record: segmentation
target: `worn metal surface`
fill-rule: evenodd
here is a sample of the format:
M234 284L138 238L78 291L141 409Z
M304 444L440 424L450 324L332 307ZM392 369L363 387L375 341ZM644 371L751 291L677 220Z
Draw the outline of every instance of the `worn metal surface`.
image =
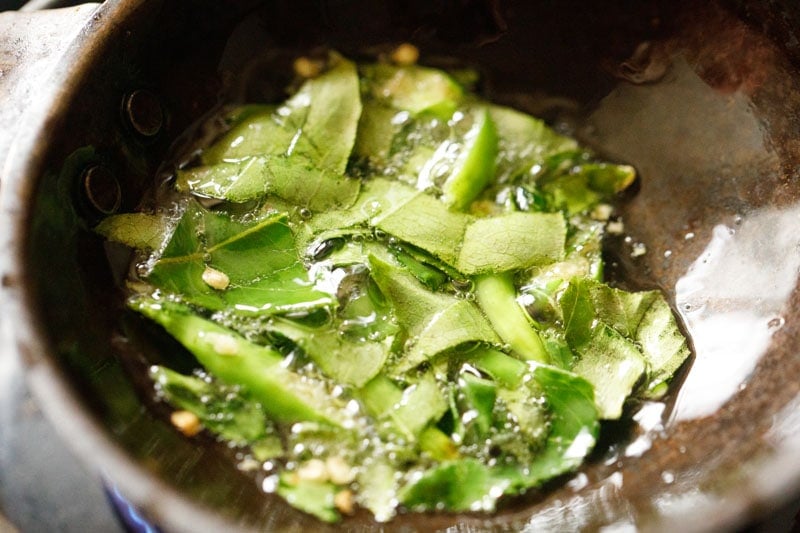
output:
M13 347L9 322L0 314L0 511L6 516L0 524L0 531L32 531L36 530L65 531L117 531L118 526L103 493L99 472L78 461L54 429L29 391L22 366ZM98 5L88 4L80 7L40 12L7 12L0 15L0 169L17 132L26 120L26 112L50 81L51 71L62 60L65 51L84 26ZM0 227L0 242L7 243L9 237L5 228ZM0 255L0 263L9 258L5 253Z
M86 4L81 6L52 10L32 12L10 12L0 13L0 34L2 41L0 48L0 129L0 161L4 161L16 134L24 121L25 112L37 98L43 85L47 83L54 66L61 60L66 49L84 26L98 4Z

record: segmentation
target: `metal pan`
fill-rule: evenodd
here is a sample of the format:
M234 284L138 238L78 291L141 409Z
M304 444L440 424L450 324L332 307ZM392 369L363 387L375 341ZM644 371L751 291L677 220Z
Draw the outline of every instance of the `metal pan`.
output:
M124 314L120 284L125 258L109 252L90 226L107 213L132 210L165 169L163 163L192 144L191 127L223 102L275 98L281 53L329 46L351 55L369 55L387 44L410 41L421 47L423 60L437 65L453 61L479 68L484 77L483 91L493 99L522 108L570 130L605 155L637 165L642 177L638 192L621 205L626 235L609 241L610 274L623 286L663 288L693 339L695 355L666 403L647 404L636 412L632 423L605 427L598 451L582 469L506 506L497 515L404 515L378 526L361 512L340 525L349 530L591 530L615 528L651 531L736 529L796 498L800 484L800 300L796 285L800 266L799 97L800 11L791 1L638 2L408 1L403 2L208 0L108 0L103 6L0 17L3 56L21 77L3 82L2 149L3 317L10 325L32 389L67 441L93 468L103 472L152 520L168 531L331 529L262 492L253 476L235 470L229 452L211 440L188 440L179 435L152 404L143 367L166 356L169 348ZM42 29L36 20L61 20L63 33L53 30L49 57L19 43L21 23ZM18 58L31 65L50 57L37 78L24 78Z

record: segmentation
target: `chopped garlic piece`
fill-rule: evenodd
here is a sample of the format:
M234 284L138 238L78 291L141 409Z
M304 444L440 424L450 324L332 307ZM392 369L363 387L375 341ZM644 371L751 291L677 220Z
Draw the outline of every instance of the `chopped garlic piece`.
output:
M319 75L322 71L323 66L320 61L311 59L303 56L304 57L299 57L294 61L293 68L295 73L302 78L313 78Z
M252 472L256 471L261 467L261 463L251 457L246 457L238 463L237 468L242 471L248 472Z
M306 481L324 482L328 480L328 472L325 463L319 459L311 459L300 466L297 471L298 479Z
M391 55L391 60L395 63L404 66L412 65L416 63L419 57L419 51L417 47L409 43L404 43L395 48Z
M209 333L205 333L205 338L212 346L215 352L221 355L237 355L239 352L239 345L233 336L222 333L207 332Z
M344 514L349 514L353 513L354 509L354 496L351 490L346 489L337 493L334 497L334 504L338 510Z
M624 225L621 219L618 221L613 221L609 222L606 226L606 231L610 234L619 235L624 232Z
M613 208L610 204L601 203L596 206L589 215L595 220L602 221L607 221L611 216L613 212Z
M207 266L202 274L202 278L205 283L216 290L224 290L230 285L230 279L225 273Z
M351 483L355 478L355 470L342 458L337 456L327 457L325 463L330 481L338 485L345 485Z
M170 417L170 420L173 425L186 436L191 437L197 435L202 428L199 418L192 412L184 410L173 411Z

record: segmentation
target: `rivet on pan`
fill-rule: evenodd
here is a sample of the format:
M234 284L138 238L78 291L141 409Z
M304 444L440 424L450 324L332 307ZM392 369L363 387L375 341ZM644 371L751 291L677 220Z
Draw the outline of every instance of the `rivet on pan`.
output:
M122 194L119 182L111 172L105 167L101 165L96 165L86 169L82 176L83 191L86 198L94 209L103 214L107 215L115 213L120 207L122 198Z
M145 137L152 137L158 134L163 125L164 119L164 113L160 102L156 95L146 90L136 90L126 95L123 105L125 116L136 132Z

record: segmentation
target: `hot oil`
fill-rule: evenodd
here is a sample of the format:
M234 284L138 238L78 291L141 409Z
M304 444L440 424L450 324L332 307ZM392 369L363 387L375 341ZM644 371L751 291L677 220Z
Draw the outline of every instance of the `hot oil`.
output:
M175 155L163 164L159 173L162 182L153 190L153 196L145 203L154 206L169 206L179 201L172 187L172 177L174 169L197 164L199 151L225 132L228 126L223 118L231 110L231 105L226 102L202 118L176 141L173 151ZM486 96L493 100L512 104L526 111L535 110L539 116L547 117L550 124L563 134L572 136L581 134L584 118L582 108L576 100L566 97L555 97L546 93L528 94L523 98L516 92L505 93L500 82L491 78L493 73L484 73L479 84L487 89ZM394 449L402 450L403 444L394 445L391 441L383 443L377 435L368 436L367 432L362 450L355 455L328 442L319 441L312 455L299 440L292 446L287 465L291 469L300 468L302 464L312 456L327 455L343 456L354 463L371 457L397 453ZM259 68L244 68L243 80L233 80L232 85L236 87L240 97L251 93L250 86L263 87L264 79L247 79L253 72L265 69L267 64L262 57L257 60ZM244 471L253 472L253 457L244 451L232 449L233 458ZM274 461L269 461L270 469L256 469L256 476L263 479L264 488L274 486ZM269 53L271 68L276 69L287 64L286 57L291 57L294 51L274 52ZM619 445L619 435L602 440L598 455L610 453L603 450L603 441L613 448ZM245 326L248 337L260 338L264 335L259 325ZM356 416L350 424L364 428L368 427L362 413L352 413ZM655 424L640 425L648 434L662 427ZM609 153L600 142L592 146L601 154ZM651 287L653 282L642 282L638 280L631 285L638 287ZM297 85L296 80L286 79L282 81L287 89ZM316 380L315 371L299 369L308 374L304 379ZM435 63L458 64L456 59L443 60L440 56ZM299 429L284 439L289 443L295 442L293 435L304 433ZM230 324L241 331L243 326L240 320L234 319ZM209 201L208 208L215 209L222 207L216 201ZM625 157L615 157L618 161L627 162ZM646 442L643 437L636 442ZM408 472L407 476L413 476L414 472ZM621 426L614 431L619 432Z
M511 46L489 40L464 55L486 75L480 89L491 99L530 111L569 131L610 159L635 164L641 176L636 193L616 205L625 233L606 238L607 275L619 286L636 289L660 287L672 301L695 345L695 360L684 369L685 384L677 378L666 403L655 402L629 408L634 421L628 427L612 427L593 460L571 479L557 481L522 504L543 512L525 520L530 529L564 526L594 530L611 522L620 527L635 524L638 510L668 509L669 497L656 499L652 493L673 490L673 513L689 503L682 495L704 498L689 458L707 453L693 451L691 441L673 442L672 431L695 421L699 427L722 402L747 394L748 380L775 334L788 330L786 307L796 263L796 242L788 229L797 225L793 197L782 194L792 173L783 162L797 160L787 150L792 111L774 102L798 92L783 58L733 15L711 3L696 23L681 21L669 13L630 15L634 31L607 31L602 13L582 15L583 5L568 17L575 26L566 28L551 16L527 17L542 21L529 39L520 39L513 20L527 20L524 13L507 20ZM178 346L150 330L133 342L165 363L174 357ZM163 179L220 130L217 123L206 138L198 129L183 136L187 144L164 167ZM709 34L731 50L728 54L703 48ZM543 51L554 43L576 44L568 55ZM757 334L746 342L725 342L731 331ZM650 478L648 462L663 460L667 446L675 450ZM245 88L246 98L222 97L223 101L261 101ZM269 83L274 93L283 94L287 83ZM535 12L537 2L516 9ZM438 47L443 58L453 42ZM137 383L149 396L151 383ZM588 28L598 39L579 35ZM708 11L719 10L708 25ZM760 75L770 78L769 84L757 82ZM539 46L520 46L540 38Z
M686 369L683 385L677 379L666 404L657 401L631 407L632 425L611 427L592 466L574 478L576 492L606 476L621 491L624 477L617 469L646 455L653 441L664 438L672 423L709 415L743 388L776 331L783 327L783 311L794 284L798 266L797 243L789 230L799 217L793 205L765 209L765 200L750 192L765 181L780 189L781 155L771 143L767 116L760 115L760 101L775 96L753 85L756 73L735 83L710 77L708 63L721 60L704 56L696 40L701 28L691 26L676 36L663 29L666 19L652 30L654 38L618 46L630 54L609 53L601 74L571 73L557 81L520 80L507 65L481 70L480 88L487 98L533 112L563 131L571 133L609 159L634 164L641 175L636 196L619 201L615 215L624 223L624 234L607 239L607 276L617 285L632 289L661 288L675 306L695 347L695 359ZM211 124L211 128L188 131L176 148L175 160L165 163L163 176L191 159L197 148L208 143L224 126L218 121L204 119L197 124ZM233 83L247 99L267 85L263 79ZM723 12L717 20L721 30L748 33L748 29ZM785 75L783 57L766 54L765 68L772 74ZM473 66L490 56L491 43L465 58L454 59ZM731 331L754 332L746 342L729 336ZM273 94L281 94L292 82L272 83ZM431 55L432 63L454 63L452 57ZM674 482L676 473L665 471L661 478L666 485ZM760 52L769 52L758 38L752 37ZM539 67L538 74L561 67ZM210 116L222 114L218 108Z
M640 175L637 194L616 206L625 233L607 239L607 274L614 283L627 288L659 288L666 293L692 343L694 356L675 379L665 403L651 402L631 407L633 424L617 426L605 434L597 462L575 478L574 498L563 493L566 503L553 515L592 522L591 514L632 491L658 491L680 495L705 473L693 463L698 455L691 442L675 439L688 427L699 427L748 395L750 384L786 329L800 266L796 230L798 220L797 191L791 186L793 153L787 150L783 98L798 91L791 63L781 50L731 12L711 4L694 24L688 22L680 33L662 41L644 43L635 50L650 50L658 65L643 70L659 74L657 79L621 81L589 110L577 129L579 138L608 155L635 165ZM647 489L628 469L647 468L647 461L662 461L666 453L670 461ZM658 500L680 507L677 497ZM636 253L639 243L647 248L644 254ZM549 519L529 523L545 527ZM720 39L703 39L710 34L720 35ZM693 498L706 498L702 489ZM622 513L620 521L633 520Z
M620 204L620 215L625 224L626 236L611 240L611 277L624 286L659 285L670 297L694 346L695 356L671 408L671 423L710 416L745 388L760 359L769 349L774 334L784 325L784 315L795 286L800 257L795 230L799 212L785 186L779 130L775 132L774 99L796 88L797 83L788 76L792 65L774 45L730 13L713 6L708 8L713 29L736 44L730 51L717 42L707 43L698 38L705 30L690 25L674 38L637 47L651 56L643 71L658 73L660 79L618 84L589 114L581 130L586 140L615 156L635 164L641 176L640 190L634 200ZM647 246L647 253L639 257L634 251L638 242ZM765 195L761 192L770 187L776 192Z

